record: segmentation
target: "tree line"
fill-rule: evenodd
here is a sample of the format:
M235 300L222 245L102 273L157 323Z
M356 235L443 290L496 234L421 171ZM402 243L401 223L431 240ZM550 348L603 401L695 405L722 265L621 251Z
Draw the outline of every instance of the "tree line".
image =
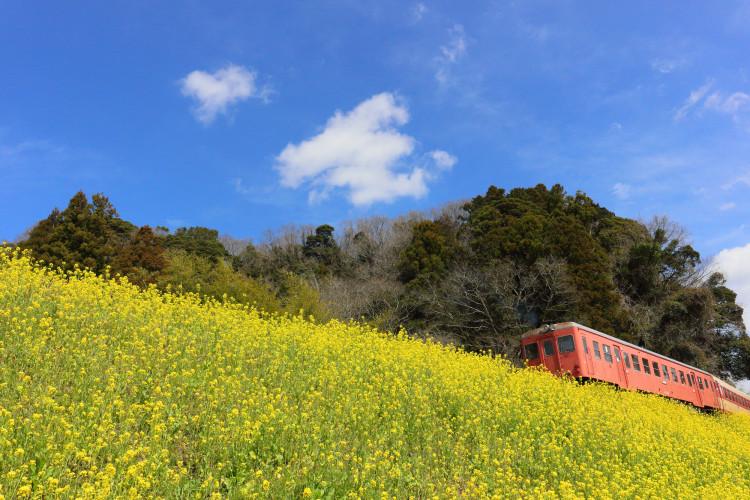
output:
M304 312L320 319L359 320L393 333L404 327L410 334L457 344L469 350L488 351L518 361L520 334L543 323L576 321L731 379L750 378L750 342L735 295L720 273L712 272L687 240L683 229L662 216L645 223L617 216L581 192L567 194L561 185L532 187L505 190L494 186L470 201L450 204L430 213L412 213L397 218L371 217L347 223L337 231L332 225L284 227L255 244L223 235L211 228L189 227L171 231L163 227L137 226L121 218L106 196L77 193L64 210L56 210L39 222L17 244L49 264L67 269L77 266L121 276L139 286L156 286L165 290L194 292L255 305L270 312Z

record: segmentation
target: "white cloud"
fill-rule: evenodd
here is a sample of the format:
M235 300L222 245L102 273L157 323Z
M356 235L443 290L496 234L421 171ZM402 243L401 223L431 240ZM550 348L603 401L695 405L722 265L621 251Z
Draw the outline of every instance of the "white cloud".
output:
M748 245L723 250L714 258L713 262L714 266L722 272L727 280L727 286L737 293L737 302L744 307L744 320L746 325L750 325L750 242Z
M467 41L464 29L462 25L456 23L449 31L449 39L448 43L440 47L440 54L437 60L437 69L435 77L439 83L444 84L448 82L451 66L456 63L466 54L467 48Z
M722 189L727 190L731 189L738 185L742 185L750 187L750 171L740 175L736 177L730 181L722 185Z
M719 92L715 92L706 98L704 105L707 108L718 112L727 114L735 118L743 111L750 110L750 95L742 92L736 92L726 97L725 97Z
M463 26L458 24L453 26L449 32L451 36L449 43L440 47L441 53L444 59L448 62L455 62L466 53L466 41Z
M415 23L421 21L424 16L428 10L427 6L424 3L420 2L413 6L412 11L412 17Z
M414 138L400 132L397 128L409 122L409 114L405 105L392 93L380 93L364 101L348 112L337 111L328 121L323 131L311 138L296 144L288 144L276 159L276 168L280 175L282 185L293 188L306 184L310 187L309 200L312 204L326 199L334 189L344 189L351 203L360 206L367 205L377 202L389 202L404 196L419 198L428 193L427 182L435 177L437 170L450 168L457 160L444 151L436 150L430 153L430 162L415 158L414 151L416 142Z
M441 170L448 170L452 168L457 161L456 157L444 151L440 150L434 150L429 153L431 157L434 161L436 166Z
M196 70L189 73L181 82L182 95L193 98L196 102L194 113L197 119L205 124L211 124L219 114L225 114L232 105L252 97L264 99L268 98L270 91L266 86L259 88L257 84L257 74L244 67L231 64L213 73Z
M750 94L743 92L736 92L726 95L721 92L717 91L707 95L713 85L713 81L710 81L701 87L691 92L689 96L684 103L675 113L674 117L675 121L679 121L686 117L695 106L703 99L703 106L705 109L731 116L737 122L740 120L741 114L745 112L750 112Z
M728 211L733 209L736 208L736 203L732 202L727 202L720 205L719 210L722 211Z
M0 143L0 166L13 163L19 160L26 155L45 154L50 155L61 154L65 152L65 148L54 144L49 141L43 140L28 140L18 143L9 145Z
M713 85L713 81L710 81L699 88L691 92L689 96L681 107L675 112L674 119L677 121L684 119L692 108L705 96Z
M630 198L633 190L631 185L617 182L619 183L614 184L612 188L612 193L618 198L622 200L626 200Z

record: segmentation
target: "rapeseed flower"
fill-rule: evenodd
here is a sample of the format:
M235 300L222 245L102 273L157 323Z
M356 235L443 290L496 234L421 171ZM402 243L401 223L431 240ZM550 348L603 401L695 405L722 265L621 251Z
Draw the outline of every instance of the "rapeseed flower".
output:
M366 326L335 321L320 324L302 316L269 315L244 305L146 289L81 271L62 273L39 266L21 252L0 248L0 498L152 498L156 497L233 498L331 497L342 498L608 498L615 497L722 498L750 496L750 419L741 415L703 415L686 406L649 395L615 391L599 384L580 386L538 370L515 369L505 360L377 331Z

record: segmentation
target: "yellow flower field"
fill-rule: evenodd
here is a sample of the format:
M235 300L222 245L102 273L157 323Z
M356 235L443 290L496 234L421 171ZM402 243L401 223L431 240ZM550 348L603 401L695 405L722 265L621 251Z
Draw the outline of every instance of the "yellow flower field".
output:
M366 327L335 322L320 324L298 317L266 316L244 306L201 301L195 296L166 295L80 272L65 276L34 266L29 259L6 249L0 250L0 498L113 497L242 498L246 497L409 498L495 497L502 498L737 498L750 496L750 419L742 416L709 416L658 397L621 392L599 385L580 386L539 371L514 369L502 359L465 353L435 344L383 334Z

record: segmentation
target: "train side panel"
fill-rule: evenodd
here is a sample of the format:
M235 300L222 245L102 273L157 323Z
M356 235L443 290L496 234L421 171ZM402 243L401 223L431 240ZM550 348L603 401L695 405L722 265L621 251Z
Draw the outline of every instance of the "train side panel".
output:
M655 355L650 352L622 342L616 342L611 338L580 328L578 330L584 344L591 344L588 355L590 362L591 378L614 383L624 388L649 392L684 401L699 407L719 408L719 402L708 382L708 374L691 370L664 357Z
M750 396L744 394L706 372L667 357L575 323L562 323L527 332L522 338L523 354L529 366L543 366L556 375L568 374L575 377L603 381L628 389L649 392L686 402L698 407L750 413Z
M714 380L718 386L718 389L721 409L728 412L732 412L750 414L750 397L741 393L731 386L722 380L714 377Z

